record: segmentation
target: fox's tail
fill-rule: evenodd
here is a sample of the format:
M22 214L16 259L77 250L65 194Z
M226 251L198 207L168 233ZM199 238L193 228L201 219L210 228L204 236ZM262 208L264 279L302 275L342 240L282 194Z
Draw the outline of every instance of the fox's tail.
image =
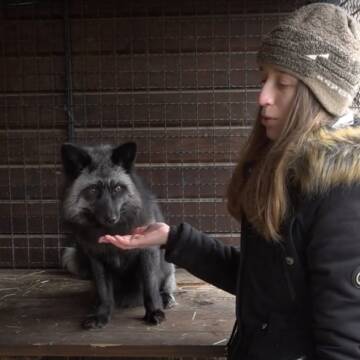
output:
M83 279L91 279L91 273L90 264L88 259L78 248L72 247L66 247L63 253L62 258L62 267L71 273Z

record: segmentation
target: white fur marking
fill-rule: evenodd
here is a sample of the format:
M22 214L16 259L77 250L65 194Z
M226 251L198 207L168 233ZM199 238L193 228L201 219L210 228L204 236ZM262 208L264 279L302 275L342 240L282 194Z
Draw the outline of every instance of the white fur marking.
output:
M329 53L325 53L323 54L307 54L306 56L311 59L314 60L315 60L319 57L321 57L327 59L329 58Z
M69 272L75 275L79 275L79 268L77 263L75 259L76 249L72 247L66 247L64 251L62 257L62 264L63 268L67 269Z

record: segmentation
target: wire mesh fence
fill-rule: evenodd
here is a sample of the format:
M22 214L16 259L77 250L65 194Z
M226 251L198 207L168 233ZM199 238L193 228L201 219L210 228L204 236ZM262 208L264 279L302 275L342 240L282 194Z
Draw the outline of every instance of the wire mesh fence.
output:
M8 0L1 4L0 38L1 46L0 72L0 266L13 268L30 267L60 267L61 250L66 242L66 234L61 221L61 202L62 176L60 162L60 144L70 140L80 144L121 143L130 140L138 143L137 169L157 195L167 221L173 225L185 220L196 227L231 244L239 243L239 226L227 215L224 197L226 186L237 158L240 146L245 139L254 120L259 82L256 63L256 51L262 36L291 11L309 1L256 0L230 1L121 1L30 1ZM357 2L345 1L347 10L359 15Z

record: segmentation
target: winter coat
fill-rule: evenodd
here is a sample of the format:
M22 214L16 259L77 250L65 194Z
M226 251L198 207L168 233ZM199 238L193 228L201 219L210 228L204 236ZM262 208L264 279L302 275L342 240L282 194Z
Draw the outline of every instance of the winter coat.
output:
M226 245L194 229L188 223L171 228L166 249L166 259L188 270L195 275L220 288L236 295L236 324L228 346L229 358L244 360L360 360L360 128L349 127L344 129L324 130L311 137L293 156L291 163L294 187L291 198L291 208L281 230L283 241L277 242L266 241L245 219L241 223L241 249Z

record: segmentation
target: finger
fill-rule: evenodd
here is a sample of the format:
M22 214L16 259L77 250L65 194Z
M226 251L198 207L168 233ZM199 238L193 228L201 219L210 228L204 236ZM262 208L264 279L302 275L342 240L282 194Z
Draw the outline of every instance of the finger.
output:
M144 242L141 240L144 239L144 236L139 234L134 234L136 235L115 235L115 239L120 247L126 249L132 249L142 247L144 247Z
M127 249L127 247L120 241L114 237L112 237L107 239L107 243L112 245L118 248L123 249Z
M111 244L115 246L120 248L124 248L121 239L118 239L114 236L109 235L105 235L105 236L100 237L98 242L101 243Z
M101 236L100 238L99 236L98 242L101 243L108 243L111 241L105 236Z
M133 239L133 238L138 235L115 235L114 237L114 241L118 244L122 246L131 247Z

